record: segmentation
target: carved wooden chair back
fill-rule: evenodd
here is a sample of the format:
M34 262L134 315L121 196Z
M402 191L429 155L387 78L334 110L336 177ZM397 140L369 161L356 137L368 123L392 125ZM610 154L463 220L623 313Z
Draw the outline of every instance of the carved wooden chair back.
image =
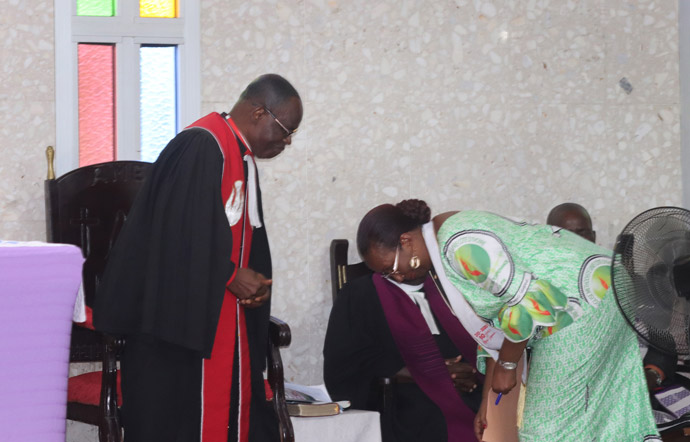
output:
M359 277L374 273L362 262L348 264L348 253L349 243L347 239L335 239L331 241L330 250L330 262L332 293L332 300L335 301L338 293L346 283Z
M88 312L108 258L108 254L125 220L138 191L145 179L151 164L137 161L115 161L78 168L55 179L46 179L45 186L47 237L48 242L73 244L80 247L85 258L83 269L83 287ZM70 353L70 362L92 362L101 361L103 365L101 372L86 373L70 379L67 419L99 426L99 441L119 442L122 436L118 410L117 373L116 362L123 342L89 328L87 319L87 326L73 325Z

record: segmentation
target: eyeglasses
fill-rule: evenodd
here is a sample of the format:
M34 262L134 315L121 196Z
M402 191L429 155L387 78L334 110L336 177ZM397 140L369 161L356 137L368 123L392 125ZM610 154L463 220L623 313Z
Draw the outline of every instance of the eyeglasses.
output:
M269 110L266 106L262 106L263 108L275 121L285 132L286 134L285 138L291 137L292 136L296 133L298 129L297 128L291 131L287 129L287 127L283 124L280 121L275 115L272 111Z
M398 268L399 254L400 248L399 246L400 245L396 246L396 251L394 263L391 271L386 273L381 273L382 278L388 278L398 273Z

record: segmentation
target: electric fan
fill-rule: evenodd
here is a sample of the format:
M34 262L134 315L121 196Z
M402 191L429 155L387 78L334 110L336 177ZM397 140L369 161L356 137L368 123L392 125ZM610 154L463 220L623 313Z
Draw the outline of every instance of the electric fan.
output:
M617 238L612 263L612 281L615 298L625 318L631 326L646 343L664 353L671 355L686 355L690 353L689 331L690 321L690 211L675 207L658 207L643 212L630 221Z

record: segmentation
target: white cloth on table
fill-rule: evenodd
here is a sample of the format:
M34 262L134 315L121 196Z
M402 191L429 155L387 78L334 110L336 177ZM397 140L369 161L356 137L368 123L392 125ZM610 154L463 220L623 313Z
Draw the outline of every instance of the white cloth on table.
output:
M358 410L347 410L338 415L318 417L291 417L296 441L303 442L382 442L379 412Z

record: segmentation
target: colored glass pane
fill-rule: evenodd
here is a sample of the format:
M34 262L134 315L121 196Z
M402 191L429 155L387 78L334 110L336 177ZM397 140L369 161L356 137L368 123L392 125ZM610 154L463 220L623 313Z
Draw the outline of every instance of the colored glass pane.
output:
M83 166L108 161L115 160L115 92L114 83L115 49L113 45L90 44L78 44L78 63L79 161L79 166Z
M177 17L177 2L174 0L140 0L140 16L143 17L168 18L173 18Z
M176 46L141 46L140 51L140 94L141 160L152 162L156 160L160 152L177 132L177 93Z
M108 16L110 17L115 15L116 5L115 0L77 0L77 16Z

